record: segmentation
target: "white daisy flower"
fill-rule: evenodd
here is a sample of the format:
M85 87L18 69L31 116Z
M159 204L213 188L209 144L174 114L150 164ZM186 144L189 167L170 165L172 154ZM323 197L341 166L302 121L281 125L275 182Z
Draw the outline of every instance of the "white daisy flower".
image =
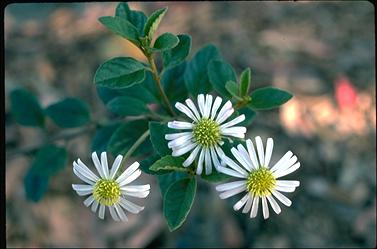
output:
M92 152L92 159L99 175L99 177L95 174L79 159L73 162L73 170L74 174L87 184L72 184L72 188L76 191L79 196L90 196L83 202L87 207L91 206L91 210L96 213L99 208L98 217L104 220L105 212L105 207L108 207L110 214L115 221L128 221L127 217L123 209L135 214L139 213L145 208L126 200L125 196L131 196L141 198L147 197L150 191L150 185L128 185L140 176L141 172L138 162L135 162L128 167L123 173L116 177L117 172L121 164L123 157L122 155L117 155L110 171L108 167L107 156L106 152L101 152L101 162L99 159L96 152Z
M225 152L219 147L225 143L221 140L225 137L231 136L239 138L245 138L246 128L241 126L233 126L245 120L245 116L241 115L228 122L224 123L233 113L232 103L228 100L220 110L220 107L223 99L217 96L213 103L213 96L209 95L199 94L197 98L197 102L199 107L199 112L191 99L186 99L186 105L178 102L175 105L176 108L190 118L193 122L186 122L178 121L168 122L168 127L170 128L188 131L164 135L166 140L171 140L167 146L173 150L172 155L178 157L191 151L189 157L184 161L183 166L187 167L191 165L196 158L199 157L196 172L199 176L203 170L203 162L205 166L205 172L207 175L212 173L212 164L217 170L221 165L218 156L222 156Z
M300 181L290 180L278 180L278 179L295 171L300 167L300 162L297 162L297 157L289 150L273 167L269 168L273 147L273 139L268 137L267 141L266 150L264 155L262 139L258 135L255 139L258 158L251 140L246 140L247 151L242 144L230 150L242 167L225 155L222 159L230 168L222 167L219 171L225 174L242 179L237 181L221 184L215 187L217 191L222 192L219 198L225 199L245 191L246 193L233 207L236 212L244 206L242 213L248 213L251 209L250 218L256 217L258 209L258 205L261 200L262 208L264 219L269 218L269 210L267 200L274 211L278 214L282 211L275 198L287 206L291 206L291 201L280 192L292 192L300 185Z

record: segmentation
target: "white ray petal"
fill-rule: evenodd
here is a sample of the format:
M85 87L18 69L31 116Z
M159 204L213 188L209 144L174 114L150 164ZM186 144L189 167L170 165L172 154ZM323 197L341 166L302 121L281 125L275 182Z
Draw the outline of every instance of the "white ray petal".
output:
M267 141L266 150L265 155L264 166L268 168L268 167L271 157L273 149L273 140L272 138L268 138Z
M119 182L119 186L121 187L127 184L132 182L138 178L141 174L141 170L139 169L137 170L129 176L127 177L123 180Z
M248 193L247 193L241 198L243 199L241 199L236 203L235 204L233 207L234 210L237 211L241 209L250 198L250 194Z
M233 126L233 127L221 129L221 134L225 135L229 135L240 134L240 136L243 136L241 135L247 132L245 131L247 131L245 127L239 126Z
M191 143L189 144L184 147L180 148L176 150L173 150L172 155L173 156L175 157L180 156L186 153L191 150L198 145L195 143Z
M289 168L284 170L279 170L272 173L276 179L282 177L291 173L297 170L300 166L300 162L297 163Z
M255 151L254 146L251 140L249 139L247 139L246 142L247 148L249 155L250 158L252 162L255 169L258 169L259 168L259 164L257 158L256 152Z
M97 209L99 205L99 203L95 200L94 199L91 209L92 212L96 213Z
M300 182L295 180L277 180L276 183L277 186L283 186L294 187L298 187L300 184Z
M263 144L262 140L260 136L258 136L255 138L257 149L259 160L261 166L264 166L264 155Z
M168 141L168 146L169 148L176 147L188 141L190 141L193 136L191 132L190 134L182 136L173 140L169 142Z
M83 181L91 185L93 185L96 183L90 180L90 179L83 175L81 173L75 166L73 169L74 174L77 176Z
M284 156L276 163L275 164L271 169L271 172L274 172L275 171L282 166L283 166L287 163L288 163L289 160L293 154L291 151L287 151L289 152L286 152Z
M174 129L192 129L194 127L192 123L180 121L171 121L173 122L168 122L168 127Z
M104 219L105 213L105 206L101 204L100 204L99 208L99 212L98 215L100 219Z
M201 147L201 146L198 145L190 154L190 156L184 161L182 165L185 167L186 167L190 166L197 156L199 151Z
M257 216L259 201L260 197L256 196L257 197L254 197L253 203L250 215L250 218L255 218Z
M280 207L276 201L272 196L273 195L270 195L266 196L266 197L270 204L276 214L279 214L281 212L281 208Z
M78 195L81 196L89 195L93 193L93 191L91 190L75 190Z
M117 204L114 205L116 211L118 215L122 222L123 221L128 221L128 219L122 208Z
M246 177L248 176L248 173L234 162L232 159L224 155L222 158L222 159L227 165L241 174Z
M103 172L101 163L96 152L93 152L92 155L92 160L101 178L105 178L104 172Z
M294 192L296 188L297 187L287 186L275 186L275 189L281 192Z
M277 199L285 205L288 206L290 206L292 203L289 199L278 191L274 190L273 189L272 193Z
M105 179L109 179L109 171L107 158L107 154L106 152L102 152L101 155L101 161L102 169L104 173L105 177Z
M189 108L183 104L179 102L178 101L175 105L176 108L187 116L191 119L195 121L199 121L198 120Z
M121 189L128 192L142 192L150 190L150 184L147 184L143 185L131 185L123 186Z
M242 144L238 144L240 145L237 145L237 147L239 154L242 156L243 160L248 164L246 165L245 165L249 172L252 170L254 170L254 166L253 163L250 158L249 154L245 148Z
M186 99L186 101L185 101L187 105L192 111L197 119L198 120L202 119L201 118L201 117L195 105L191 99Z
M94 187L93 186L93 185L76 184L72 184L72 188L77 191L92 191Z
M120 221L120 220L117 214L116 213L115 208L113 206L109 206L109 210L112 218L116 221Z
M78 162L79 163L73 162L73 166L77 168L78 171L87 178L92 181L95 182L99 180L99 177L95 174L79 159L78 158Z
M221 124L220 123L219 120L222 119L223 119L224 114L228 111L232 109L232 104L230 100L228 100L223 106L220 110L218 114L216 119L217 123Z
M246 161L242 154L243 153L241 153L240 153L235 147L231 148L231 151L234 156L238 161L246 170L250 172L252 168L252 167L247 160Z
M92 195L90 196L86 199L85 200L83 203L84 203L84 205L88 207L92 204L94 200L94 196Z
M199 107L199 110L202 116L204 117L205 111L204 113L205 107L205 99L204 94L199 94L197 98L197 102Z
M213 100L213 99L212 95L207 94L206 97L205 105L204 114L203 116L206 118L209 118L210 116L211 108Z
M269 211L267 201L265 196L260 197L262 198L262 207L263 215L264 219L268 219L269 215Z
M245 115L243 114L230 121L221 125L220 128L223 129L233 126L245 120Z
M192 132L182 132L178 133L166 134L165 137L166 140L173 140L186 135L192 134Z
M210 154L210 150L208 148L204 148L205 152L204 151L205 155L205 173L206 175L210 175L212 172L212 163Z
M227 168L223 167L219 167L218 169L218 173L219 172L226 174L230 176L232 176L245 179L246 177L238 172L234 170Z
M217 124L221 124L226 120L233 114L234 110L232 107L231 109L229 109L224 113L220 116L220 114L219 114L217 122L219 123Z
M222 98L218 96L217 96L212 107L210 119L211 118L213 121L217 113L217 111L220 106L222 102Z
M118 155L115 159L112 166L110 173L110 179L113 179L115 176L121 164L123 157L122 155Z
M133 196L134 197L141 198L145 198L149 195L150 191L148 190L149 191L137 192L133 192L123 191L121 187L121 191L123 195Z
M120 205L125 209L130 212L134 214L136 214L143 210L144 208L144 207L137 205L121 197L120 200L119 205Z
M203 170L203 166L204 156L205 152L203 148L200 153L197 166L196 173L197 175L201 175Z
M294 156L292 157L288 160L287 160L281 164L275 169L276 173L278 171L284 171L289 168L297 162L297 156Z
M216 190L219 191L225 191L233 189L241 186L246 184L246 180L241 180L237 181L226 183L221 184L216 186Z
M215 168L218 172L218 168L221 167L221 164L216 153L214 148L212 147L210 147L210 149L211 157Z
M179 144L178 142L178 144L174 144L174 146L169 146L168 144L168 147L172 149L173 152L177 150L183 149L184 148L191 144L194 144L192 143L196 144L196 142L195 142L191 139L186 139L186 140Z
M116 179L117 184L121 182L129 176L139 168L140 164L137 161L133 163Z
M235 195L242 192L246 190L246 185L241 185L243 186L240 186L236 188L234 188L230 190L222 192L219 196L221 199L225 199Z
M247 201L245 206L244 207L242 211L242 213L248 213L250 210L253 202L253 198L249 193L249 197Z

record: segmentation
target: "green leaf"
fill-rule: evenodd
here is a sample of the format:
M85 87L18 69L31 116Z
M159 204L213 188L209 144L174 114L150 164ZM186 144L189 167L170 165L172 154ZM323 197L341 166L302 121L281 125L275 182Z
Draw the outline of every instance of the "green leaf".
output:
M187 178L189 175L185 172L173 172L169 173L163 174L157 176L159 186L161 194L161 196L164 200L164 197L168 189L172 184L181 179Z
M183 74L184 74L186 66L186 62L184 62L176 66L172 67L165 71L163 75L162 74L161 82L165 91L169 97L170 102L172 103L185 101L188 95L188 92L185 85L184 80Z
M184 75L184 80L187 88L191 95L195 97L199 94L206 93L210 92L212 88L208 78L207 71L207 66L211 60L217 59L221 59L220 53L217 48L213 44L209 44L199 50L194 56L188 63Z
M230 93L231 96L238 97L238 84L236 82L232 81L227 81L229 82L226 82L225 86L226 90Z
M154 44L154 51L163 51L171 49L175 47L176 47L179 42L179 41L178 37L171 33L164 33L157 38Z
M92 152L95 151L98 153L100 153L104 151L107 151L107 147L109 143L111 137L116 130L120 126L120 122L118 122L113 124L107 125L101 128L97 129L95 134L92 140L91 149Z
M116 8L115 16L122 17L120 18L124 18L127 20L136 27L140 35L143 36L144 34L144 26L146 22L147 18L145 14L141 11L137 11L131 10L130 9L127 3L123 2L120 2Z
M126 96L122 96L124 97L117 97L110 101L107 105L110 111L118 115L125 116L136 116L145 114L150 113L149 109L147 107L143 102L138 99Z
M191 178L182 179L172 184L168 189L164 197L163 204L163 212L168 224L169 230L173 231L180 227L184 222L193 204L196 192L197 185L196 178L193 177Z
M191 48L191 36L184 34L180 34L182 35L178 35L179 42L178 45L173 48L169 50L164 51L162 55L163 59L163 63L166 71L166 68L172 67L177 65L184 61L190 52Z
M250 89L251 79L251 72L250 68L246 68L241 74L240 79L240 95L241 97L246 96L248 95L249 87Z
M237 79L236 75L232 66L228 63L224 61L218 60L212 60L208 65L208 69L207 67L209 80L210 81L214 89L223 96L231 98L233 96L227 91L226 87L226 83L229 81L236 81Z
M277 107L285 103L290 99L291 99L293 95L291 93L281 90L277 88L270 87L266 87L264 88L260 88L256 90L251 93L251 101L249 105L248 106L249 108L257 110L270 109Z
M11 109L11 113L16 122L22 125L29 126L37 126L44 127L44 114L42 109L36 97L26 90L22 89L16 89L11 92L10 95Z
M33 170L29 169L26 174L24 178L24 187L26 195L26 198L34 202L36 202L40 201L47 191L48 189L49 177L44 176L39 174Z
M172 153L170 148L168 148L168 142L165 138L165 134L166 134L170 133L171 129L166 126L168 125L163 123L152 121L149 124L150 136L150 140L152 143L153 147L158 154L162 157L168 155Z
M117 89L113 89L106 87L100 86L96 86L98 96L102 101L105 105L111 100L117 97L124 96L128 96L139 100L146 104L154 103L158 103L158 98L155 96L158 95L152 76L150 78L150 73L146 71L146 76L144 80L140 83L127 88Z
M252 123L257 114L256 112L249 108L245 107L242 107L244 108L240 108L237 112L237 116L238 115L244 114L246 119L237 125L242 126L249 127Z
M121 36L129 40L137 46L139 47L141 45L139 39L139 33L136 27L126 19L116 16L115 17L109 16L103 16L105 17L100 17L99 20L103 25L116 34Z
M152 175L160 175L165 174L171 172L169 171L162 170L155 172L157 171L154 171L150 170L150 168L156 161L160 159L160 156L156 154L151 155L153 156L149 156L145 159L140 162L140 169L145 173Z
M49 106L45 109L45 113L59 126L65 128L72 128L81 126L87 123L90 119L90 111L88 105L84 102L76 98L66 98L58 102Z
M148 121L144 120L132 120L134 121L129 121L121 125L113 134L110 139L107 149L115 156L120 154L124 155L136 141L148 128ZM150 140L146 139L133 154L134 156L138 156L147 154L152 152L153 150Z
M210 182L215 183L222 182L231 179L231 176L215 171L213 171L212 174L208 175L203 175L201 176L202 178L203 179Z
M65 149L52 144L48 144L39 149L33 162L30 168L40 175L47 176L45 177L51 176L55 174L59 171L64 168L67 160L67 153Z
M156 161L149 169L153 171L187 171L189 170L182 165L185 160L185 158L181 157L174 157L170 155L167 155Z
M149 41L151 41L155 32L157 29L162 19L166 13L168 9L167 6L166 8L160 9L152 13L148 18L146 23L144 27L144 35L148 37Z
M131 87L132 85L140 83L144 80L145 76L145 66L141 63L133 58L129 57L117 57L109 60L102 64L97 70L94 77L94 83L99 86L103 86L115 89Z

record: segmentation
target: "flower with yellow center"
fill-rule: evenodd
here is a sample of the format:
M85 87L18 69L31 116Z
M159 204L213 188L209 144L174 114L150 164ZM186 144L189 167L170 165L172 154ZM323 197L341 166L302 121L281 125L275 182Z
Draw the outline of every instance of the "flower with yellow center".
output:
M99 208L98 214L101 219L104 219L106 206L108 207L110 214L115 221L128 221L127 217L123 209L136 214L143 210L145 208L126 200L126 196L131 196L141 198L147 197L150 191L150 185L128 185L140 176L141 172L139 168L139 163L135 162L128 167L123 173L116 177L117 172L121 164L123 157L122 155L118 155L115 159L110 171L109 171L106 152L101 152L101 162L99 159L95 151L92 154L92 159L100 177L95 174L79 159L73 162L73 170L74 174L87 184L72 184L72 188L76 191L79 196L84 196L89 195L84 203L87 207L91 206L91 210L96 213Z
M204 163L205 171L207 175L212 173L212 164L217 169L222 166L218 156L222 156L224 153L221 148L224 143L222 139L230 136L240 138L244 138L246 131L245 127L235 125L245 120L245 116L241 115L228 122L223 123L233 114L234 110L230 101L228 101L220 108L222 102L222 98L218 97L213 101L213 96L208 94L205 97L203 93L197 96L198 110L191 98L186 100L186 105L178 102L174 106L192 120L192 122L173 121L168 123L169 128L181 130L189 130L189 131L170 134L165 134L165 139L169 140L168 147L173 149L172 156L180 156L185 154L191 152L182 165L188 168L198 157L196 172L198 175L202 174Z
M290 174L299 168L300 164L291 151L287 152L273 167L269 168L269 163L271 158L273 147L273 142L272 138L267 138L266 152L264 153L263 143L261 139L258 135L255 139L256 142L257 154L254 148L252 141L250 139L246 140L246 145L247 149L241 144L231 150L232 154L243 167L240 166L230 158L224 155L222 158L223 162L231 168L223 167L218 170L222 173L242 179L237 181L221 184L215 187L217 191L222 192L219 198L225 199L245 191L246 193L233 207L236 212L244 207L242 213L248 213L251 209L250 218L254 218L257 214L259 202L261 199L263 215L266 220L269 216L269 211L267 201L278 215L281 209L275 198L287 206L291 206L291 201L280 192L292 192L299 186L300 182L292 180L277 180L281 177Z

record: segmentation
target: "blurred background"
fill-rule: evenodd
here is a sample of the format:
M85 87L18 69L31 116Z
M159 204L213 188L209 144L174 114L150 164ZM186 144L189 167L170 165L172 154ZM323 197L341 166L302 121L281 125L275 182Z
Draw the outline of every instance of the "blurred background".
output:
M206 2L129 2L131 9L142 10L148 15L158 8L168 6L169 9L157 32L188 33L194 38L190 57L202 46L210 42L218 46L224 57L236 69L238 76L246 66L252 69L252 89L271 85L293 92L294 98L277 110L259 112L248 132L249 138L260 134L264 141L271 136L275 141L272 163L276 162L286 151L291 150L297 155L302 167L288 178L300 180L301 184L297 192L286 194L294 202L290 208L283 206L281 215L272 214L267 221L260 214L255 220L231 208L240 196L221 201L213 186L201 180L193 208L184 224L177 232L170 233L162 214L162 202L156 179L143 173L140 182L150 182L153 190L148 198L137 203L147 206L139 215L129 215L128 223L117 223L109 219L101 220L82 204L83 199L71 190L71 183L78 180L72 175L71 162L79 157L91 166L90 153L91 132L58 143L67 146L69 157L68 163L62 171L51 179L46 196L38 204L27 200L23 186L23 179L32 159L29 154L22 153L22 148L31 146L43 138L40 130L17 125L9 114L9 92L18 87L24 87L35 93L44 107L66 96L77 97L89 103L94 118L100 118L107 114L105 107L98 97L92 80L97 67L110 57L128 55L144 60L138 50L131 44L106 30L97 20L101 16L114 14L117 3L17 4L8 5L5 10L5 88L6 136L6 240L8 247L231 247L376 247L376 151L375 45L374 6L367 1L323 2ZM58 129L49 123L47 127L52 135Z

